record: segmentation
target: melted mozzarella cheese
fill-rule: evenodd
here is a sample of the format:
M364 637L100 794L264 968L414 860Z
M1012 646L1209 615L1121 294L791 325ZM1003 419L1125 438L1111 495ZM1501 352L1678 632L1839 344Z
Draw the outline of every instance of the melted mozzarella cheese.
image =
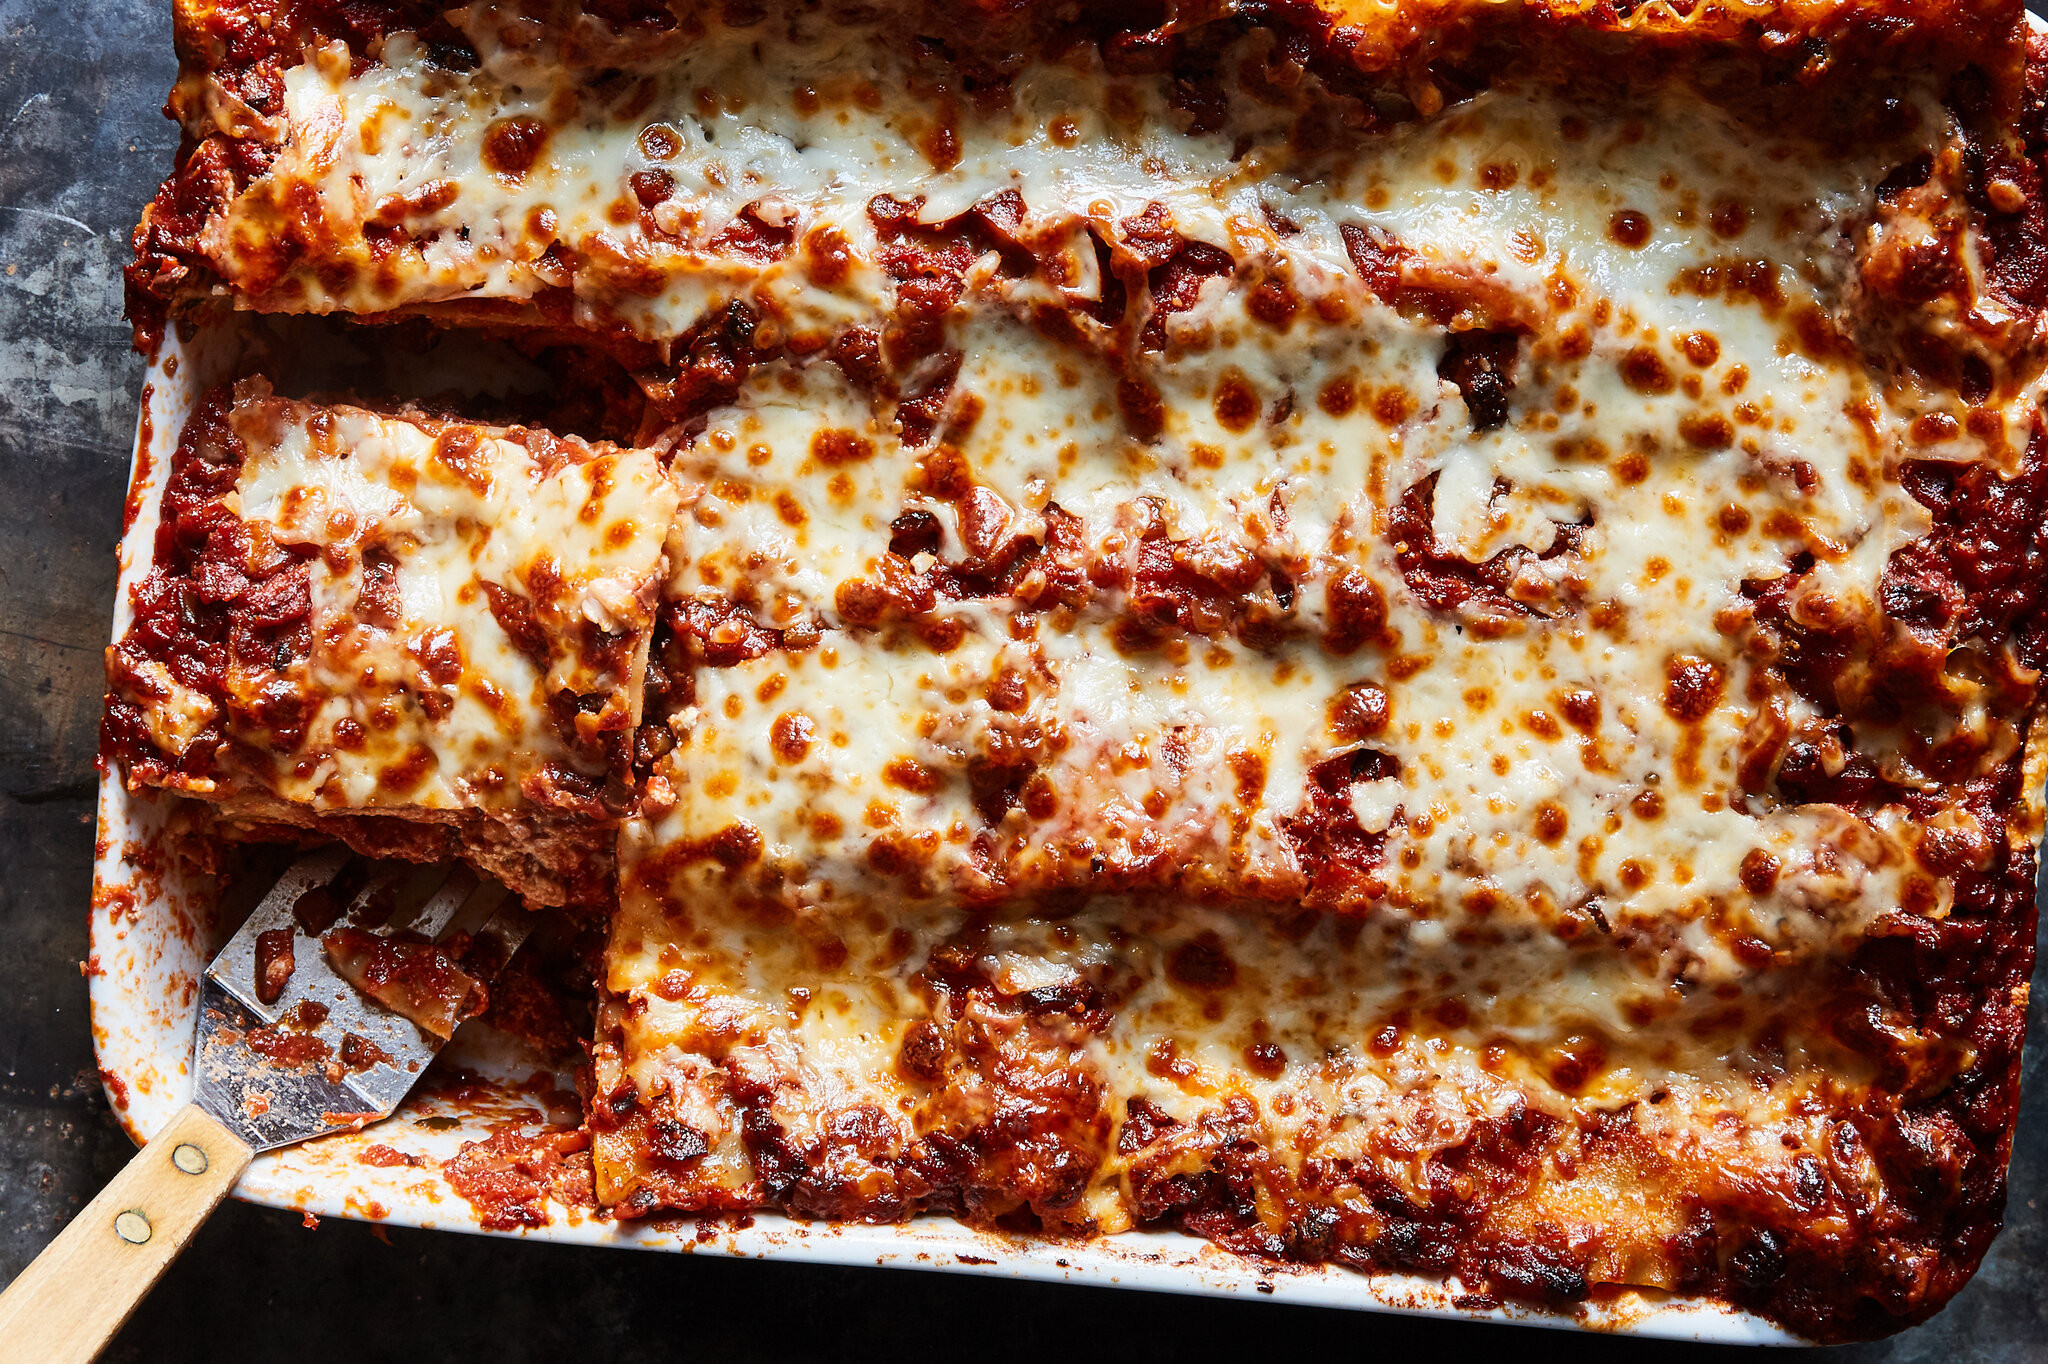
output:
M1830 160L1829 184L1783 171L1822 154L1793 136L1774 140L1676 88L1651 107L1607 111L1591 133L1580 113L1544 95L1495 90L1406 130L1305 153L1292 137L1318 96L1307 83L1291 106L1229 80L1230 126L1210 134L1187 133L1162 84L1113 78L1087 57L1029 63L1012 79L1007 104L962 103L925 85L887 27L804 13L764 28L718 25L603 80L578 63L573 43L485 4L458 16L482 64L458 74L407 33L390 36L375 62L358 63L334 43L284 72L285 108L277 160L209 225L205 251L244 303L267 309L371 312L452 301L523 300L566 286L594 323L622 323L654 341L679 338L728 301L751 301L787 335L825 335L870 313L888 292L867 207L877 194L919 201L918 220L943 223L1002 190L1022 193L1025 236L1046 237L1092 225L1106 236L1156 202L1183 236L1247 258L1274 251L1299 291L1314 297L1353 275L1340 227L1381 226L1431 259L1466 261L1517 286L1542 287L1559 262L1570 262L1605 296L1711 258L1794 255L1839 289L1845 244L1828 239L1887 169L1944 140L1949 118L1926 91L1905 91L1921 130L1905 142ZM748 210L800 241L834 233L851 248L843 278L821 279L802 251L736 247L730 231ZM1080 237L1063 280L1037 288L1074 301L1100 297L1101 278ZM1655 228L1641 248L1618 248L1608 230L1613 213L1644 213ZM296 263L274 248L281 231L318 249ZM1715 205L1740 204L1742 223L1709 233Z
M1736 1188L1796 1188L1799 1152L1826 1141L1828 1088L1869 1078L1823 1036L1791 1031L1782 1060L1750 1057L1723 1001L1652 988L1600 948L1494 928L1458 940L1431 923L1420 931L1384 923L1350 933L1327 918L1302 936L1242 907L1099 898L1075 914L1002 916L975 929L963 911L904 906L891 916L892 936L873 933L855 915L824 913L787 922L715 896L679 900L645 876L669 844L655 828L635 821L624 835L621 910L614 924L601 1033L622 1043L598 1053L599 1092L631 1092L702 1139L705 1155L664 1175L664 1197L686 1207L755 1206L768 1195L747 1144L747 1093L766 1093L780 1139L796 1150L830 1149L846 1130L864 1130L864 1152L901 1155L922 1139L986 1122L977 1088L1037 1059L1014 1018L989 1018L982 1076L919 1077L899 1062L915 1032L938 1016L922 969L937 950L973 945L952 967L985 979L999 1000L1074 987L1099 991L1108 1020L1098 1032L1036 1041L1096 1099L1055 1132L1070 1138L1101 1113L1111 1132L1136 1103L1183 1125L1189 1174L1215 1156L1200 1134L1234 1104L1232 1139L1253 1142L1281 1168L1377 1170L1421 1206L1432 1201L1428 1162L1525 1110L1568 1121L1576 1109L1640 1104L1642 1141L1629 1178L1612 1185L1597 1145L1563 1137L1554 1158L1583 1162L1578 1183L1537 1180L1491 1214L1540 1220L1601 1243L1595 1278L1671 1287L1664 1238L1683 1227L1689 1198ZM1107 1139L1067 1219L1107 1232L1131 1226L1140 1160ZM595 1136L600 1198L629 1201L656 1174L633 1136L601 1129ZM1796 1008L1796 979L1758 982L1746 1000L1757 1016ZM1175 966L1190 948L1228 967L1227 986ZM1696 1049L1673 1044L1689 1032L1723 1050L1724 1066L1701 1068ZM1745 1075L1782 1063L1795 1079L1759 1087ZM1578 1066L1598 1046L1593 1081Z
M1205 893L1276 882L1283 894L1298 878L1277 824L1301 799L1304 755L1317 751L1329 683L1296 652L1275 659L1220 648L1178 670L1121 655L1097 627L1015 639L1008 610L965 604L945 617L965 627L961 643L941 656L913 638L895 645L830 636L815 650L699 673L695 706L670 722L680 742L661 767L665 786L654 799L675 802L658 828L673 841L703 840L742 821L767 843L749 877L809 902L881 892L899 878L913 894L982 899L1135 875ZM1004 673L1019 678L1030 699L1002 710L989 698ZM1008 782L1013 812L989 819L988 791ZM978 774L1012 755L1019 765L984 780ZM716 881L726 880L714 860L702 868Z

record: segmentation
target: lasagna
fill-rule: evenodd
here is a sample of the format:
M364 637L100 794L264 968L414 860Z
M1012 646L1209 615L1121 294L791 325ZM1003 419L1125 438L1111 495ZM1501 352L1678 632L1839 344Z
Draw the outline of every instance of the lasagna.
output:
M930 1212L1069 1238L1172 1225L1253 1257L1443 1275L1470 1306L1661 1292L1737 1303L1821 1340L1879 1335L1933 1313L1970 1275L2000 1223L2032 954L2048 467L2038 416L2048 242L2041 191L2048 56L2013 3L1609 5L1208 3L971 5L973 20L900 3L224 5L180 4L182 159L138 227L129 301L141 341L236 310L323 316L335 331L405 323L559 360L579 433L273 395L259 373L210 398L184 435L135 625L111 653L107 751L131 780L213 802L229 836L331 835L407 858L465 857L527 896L604 918L585 1094L596 1200L618 1216L749 1211L886 1221Z
M133 624L108 654L107 739L123 757L128 779L211 801L229 827L285 826L342 838L366 853L430 861L462 854L539 905L601 904L609 894L615 829L632 796L630 754L654 619L662 550L677 495L653 451L595 447L570 437L276 398L260 378L209 394L182 434L167 479L152 571L135 594Z

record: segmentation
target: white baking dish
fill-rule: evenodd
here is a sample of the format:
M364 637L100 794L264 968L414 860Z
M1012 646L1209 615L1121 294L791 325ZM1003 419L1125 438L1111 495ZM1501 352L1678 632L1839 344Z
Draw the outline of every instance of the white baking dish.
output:
M1264 1295L1283 1302L1630 1332L1645 1336L1752 1343L1797 1343L1777 1326L1719 1305L1634 1293L1565 1316L1509 1307L1480 1311L1457 1308L1457 1285L1408 1275L1367 1276L1341 1269L1285 1267L1244 1259L1179 1233L1133 1233L1086 1243L1060 1243L981 1232L939 1217L889 1227L808 1223L762 1214L743 1227L728 1222L624 1224L552 1204L548 1226L499 1234L597 1246L782 1258L836 1264L874 1264L1212 1295ZM170 802L150 794L131 795L112 771L101 776L89 970L92 1021L98 1061L116 1115L138 1141L155 1131L188 1097L198 978L212 952L236 926L217 910L210 881L180 864L163 833ZM318 1214L467 1232L484 1232L475 1211L437 1172L438 1161L509 1126L578 1121L576 1113L558 1104L552 1115L535 1080L537 1062L503 1037L471 1023L442 1058L484 1077L460 1099L417 1095L384 1124L260 1156L234 1191L245 1201ZM200 393L232 370L243 348L264 345L271 323L240 322L167 341L147 371L124 538L114 634L126 630L130 589L148 569L163 481L180 430ZM373 1145L429 1158L423 1167L368 1165L361 1157Z

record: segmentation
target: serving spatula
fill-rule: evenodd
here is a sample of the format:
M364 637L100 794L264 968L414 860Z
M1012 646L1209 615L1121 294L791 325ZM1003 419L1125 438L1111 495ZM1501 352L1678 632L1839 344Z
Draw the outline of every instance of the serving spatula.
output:
M505 888L459 867L369 862L335 846L303 855L284 872L204 973L194 1054L195 1094L0 1296L0 1361L63 1364L95 1357L259 1152L376 1122L395 1110L462 1019L481 1007L484 986L523 941L532 920Z

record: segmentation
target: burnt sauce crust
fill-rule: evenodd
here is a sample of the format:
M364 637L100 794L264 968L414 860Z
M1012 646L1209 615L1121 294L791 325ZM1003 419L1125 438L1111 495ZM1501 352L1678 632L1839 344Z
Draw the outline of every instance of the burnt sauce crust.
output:
M898 1065L936 1085L960 1084L963 1114L905 1152L881 1153L853 1114L825 1144L793 1141L771 1113L772 1091L734 1088L765 1197L734 1202L824 1218L891 1220L933 1210L1015 1229L1086 1235L1065 1213L1111 1148L1128 1159L1139 1215L1260 1258L1459 1276L1471 1307L1511 1300L1562 1308L1602 1293L1565 1237L1495 1229L1488 1211L1567 1161L1623 1157L1631 1144L1631 1110L1584 1114L1570 1123L1526 1109L1480 1123L1468 1140L1429 1159L1427 1205L1368 1169L1288 1168L1248 1135L1255 1126L1226 1102L1198 1124L1177 1124L1138 1099L1115 1113L1075 1058L1118 1006L1113 994L1004 995L975 969L970 932L924 967L932 1020L915 1028ZM1947 782L1941 754L1926 755L1934 786L1904 790L1864 757L1766 737L1756 755L1754 789L1865 812L1900 803L1922 818L1959 805L1975 815L1990 847L1945 869L1956 893L1947 917L1892 915L1851 960L1830 964L1815 1000L1835 1041L1877 1063L1884 1080L1834 1119L1829 1147L1804 1162L1796 1209L1773 1188L1701 1205L1667 1250L1682 1293L1727 1299L1822 1341L1881 1336L1934 1313L1970 1277L2000 1225L2033 955L2035 859L2024 752ZM1756 648L1774 651L1779 684L1843 721L1911 713L1956 645L2008 641L2029 670L2048 665L2041 582L2048 571L2048 443L2035 431L2009 477L1987 467L1914 469L1908 487L1935 519L1927 538L1893 556L1881 604L1902 633L1878 643L1788 614L1789 579L1758 589L1752 602ZM2048 303L2048 234L2040 183L2048 142L2048 43L2030 38L2018 115L2001 110L2005 74L1972 63L1998 44L1960 21L1939 30L1956 72L1948 102L1974 131L1966 193L1985 227L1988 273L1999 294L2030 315ZM261 143L216 135L189 146L137 232L129 305L144 345L210 287L196 241L210 211L264 169ZM385 32L412 30L463 62L459 39L432 6L285 4L268 26L217 10L203 35L181 23L185 60L230 73L259 114L280 98L278 76L310 35L339 36L360 53ZM568 300L543 298L527 309L454 308L444 319L590 345L637 374L664 419L683 419L729 397L759 356L744 311L716 318L664 360L630 337L590 337L569 327ZM589 1093L589 1128L631 1135L654 1176L622 1215L665 1208L659 1173L703 1154L701 1137L626 1090ZM1038 42L1088 40L1137 70L1183 70L1197 105L1200 55L1133 6L1108 21L1062 14L1032 35ZM1280 3L1241 11L1284 32L1301 62L1334 83L1367 81L1413 57L1362 53L1354 32L1315 6ZM161 624L167 650L238 647L229 629L286 637L294 627L289 561L245 589L258 608L177 627L169 606L137 616ZM1507 22L1464 19L1429 69L1452 94L1479 89L1528 33ZM1776 61L1780 80L1817 61L1882 53L1883 7L1867 7ZM140 774L158 755L118 697L108 709L102 753ZM1908 1027L1972 1050L1973 1063L1932 1083L1896 1040ZM1879 308L1910 309L1954 261L1902 261ZM1905 362L1961 392L1995 383L1953 356L1923 350ZM475 830L430 837L413 825L384 853L434 858L462 848ZM668 651L674 673L706 661L686 650L694 626L676 612ZM208 471L185 462L166 498L205 502ZM2034 682L2017 679L2000 703L2010 714L2035 714ZM665 8L607 7L619 25L660 25ZM1608 34L1528 20L1537 32L1597 46ZM319 831L369 838L370 822L353 819ZM2022 204L1990 203L1992 182L2018 187Z

